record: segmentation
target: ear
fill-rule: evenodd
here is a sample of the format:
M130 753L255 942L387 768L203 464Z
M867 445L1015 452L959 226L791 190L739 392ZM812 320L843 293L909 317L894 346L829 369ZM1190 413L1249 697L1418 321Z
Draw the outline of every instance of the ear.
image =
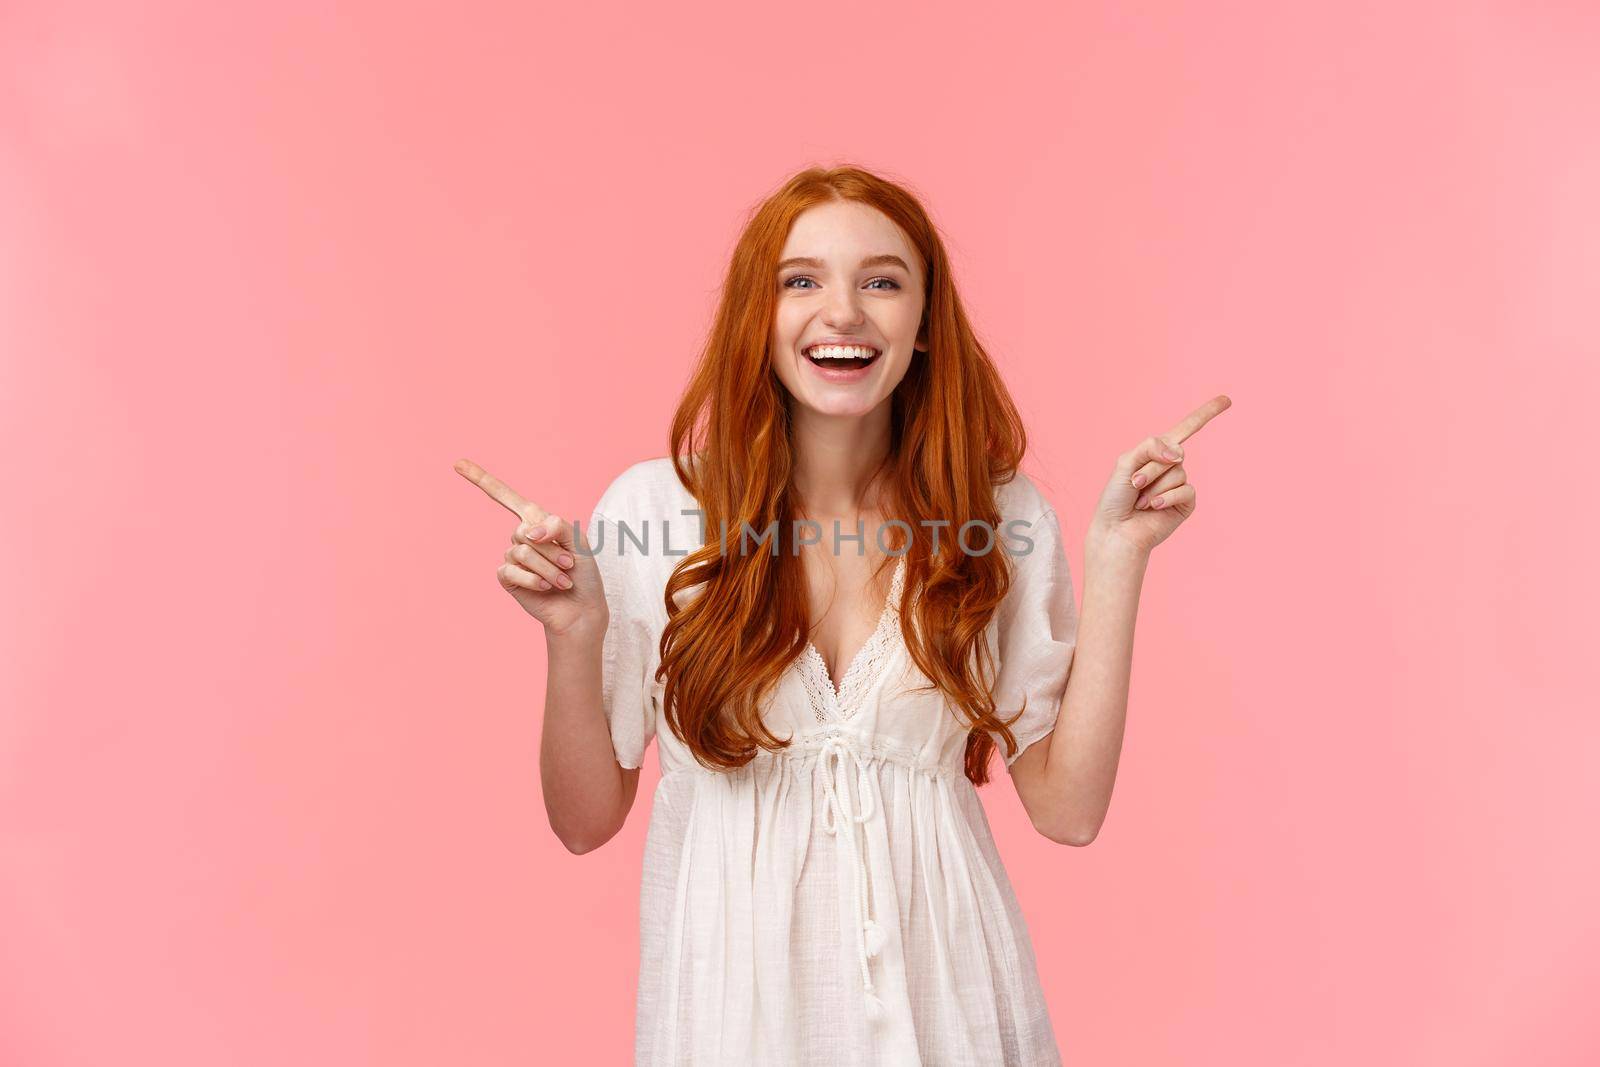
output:
M920 326L913 348L917 351L927 352L929 348L926 325Z

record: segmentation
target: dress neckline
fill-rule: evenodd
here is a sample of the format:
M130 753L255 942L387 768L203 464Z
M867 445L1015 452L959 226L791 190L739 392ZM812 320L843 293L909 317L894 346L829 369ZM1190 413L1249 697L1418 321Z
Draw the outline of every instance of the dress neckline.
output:
M906 559L903 554L897 561L889 593L875 629L850 661L839 684L835 687L824 657L809 638L801 662L803 675L818 721L844 721L854 713L861 693L878 674L889 648L898 632L898 608L904 585Z

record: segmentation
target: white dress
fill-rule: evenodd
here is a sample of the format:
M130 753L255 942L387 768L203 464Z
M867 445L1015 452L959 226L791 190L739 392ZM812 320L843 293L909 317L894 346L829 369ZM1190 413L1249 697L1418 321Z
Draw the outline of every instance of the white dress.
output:
M617 760L637 769L655 738L662 775L654 794L643 862L635 1042L637 1065L1029 1065L1061 1063L1024 919L997 851L978 792L962 771L967 731L940 694L902 691L927 681L908 656L896 611L906 566L901 558L881 621L835 690L821 655L809 643L762 710L765 723L794 745L729 773L709 770L673 735L662 716L663 683L655 682L667 576L700 541L699 504L679 481L668 457L634 463L608 486L584 531L604 579L610 615L603 656L603 701ZM1028 714L1010 726L1021 750L1052 730L1075 648L1077 612L1056 514L1025 474L995 491L1016 578L987 636L999 667L994 689L998 713L1007 718L1028 698ZM978 551L979 530L965 542Z

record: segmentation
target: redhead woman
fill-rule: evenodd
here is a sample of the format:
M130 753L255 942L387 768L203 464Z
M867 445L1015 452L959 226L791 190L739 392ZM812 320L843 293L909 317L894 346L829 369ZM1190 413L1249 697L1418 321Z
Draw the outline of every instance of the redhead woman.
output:
M855 167L802 171L755 210L734 249L713 327L671 425L668 454L635 462L609 483L585 528L549 513L467 460L456 469L520 518L497 578L546 632L549 676L540 759L550 825L572 853L597 849L624 825L651 741L661 763L643 859L635 1046L638 1065L1044 1065L1062 1063L1027 928L978 796L996 750L1035 829L1054 843L1089 845L1107 815L1122 744L1137 605L1150 554L1195 511L1196 493L1184 467L1187 440L1231 402L1221 395L1118 456L1085 535L1081 613L1055 508L1020 467L1027 441L1016 407L964 313L942 242L922 205L903 187Z

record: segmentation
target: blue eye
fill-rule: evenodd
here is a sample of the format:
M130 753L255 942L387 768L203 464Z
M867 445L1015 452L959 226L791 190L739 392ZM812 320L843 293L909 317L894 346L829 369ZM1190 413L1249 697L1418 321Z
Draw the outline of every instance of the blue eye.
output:
M789 278L784 284L784 288L799 288L793 284L799 281L815 282L808 276L800 275ZM893 289L899 289L900 287L893 279L885 277L880 277L871 280L868 284L879 281L886 282Z

